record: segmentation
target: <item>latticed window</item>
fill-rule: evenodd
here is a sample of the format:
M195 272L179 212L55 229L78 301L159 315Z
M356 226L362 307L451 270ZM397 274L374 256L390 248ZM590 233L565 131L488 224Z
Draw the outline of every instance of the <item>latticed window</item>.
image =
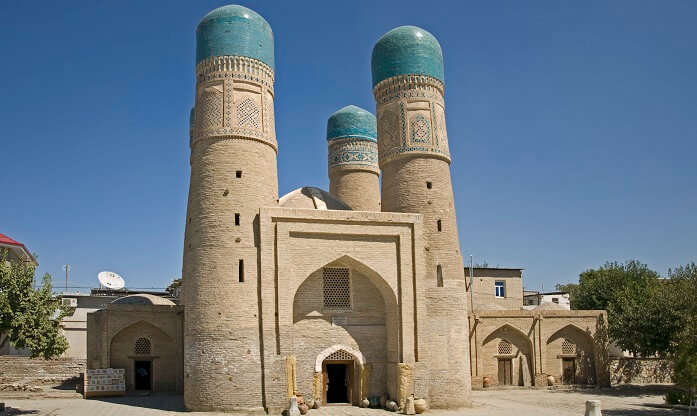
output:
M576 354L576 344L572 342L565 338L562 342L562 354Z
M343 361L348 360L352 360L355 358L351 354L343 350L338 350L327 357L326 360L339 360Z
M339 310L351 310L351 289L349 268L329 267L323 269L323 302L324 308Z
M135 354L140 355L150 355L152 350L151 343L149 339L145 338L138 338L135 343L135 347L134 350Z
M507 341L503 340L505 341L501 341L498 345L498 354L501 355L510 355L513 353L513 349L512 344Z

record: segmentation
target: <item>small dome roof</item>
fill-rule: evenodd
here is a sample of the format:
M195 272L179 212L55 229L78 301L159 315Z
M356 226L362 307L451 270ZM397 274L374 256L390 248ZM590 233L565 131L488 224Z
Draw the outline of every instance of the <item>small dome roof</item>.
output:
M113 304L124 304L147 305L175 305L175 303L167 299L157 296L149 294L133 294L135 295L130 295L119 298L111 302Z
M252 10L239 5L228 5L216 9L207 14L198 25L196 33L197 42L196 53L196 64L204 59L215 56L243 56L259 60L274 69L274 45L273 34L270 26L264 18Z
M349 105L338 110L329 117L327 124L327 140L332 140L342 138L351 137L362 138L367 140L376 141L377 131L376 117L372 113L354 105Z
M328 192L316 187L302 187L288 193L279 199L279 207L290 208L313 209L322 210L352 210L349 206Z
M389 31L378 40L373 49L371 62L373 86L383 80L397 75L412 74L427 75L444 81L443 59L441 46L435 37L424 29L414 26L401 26Z

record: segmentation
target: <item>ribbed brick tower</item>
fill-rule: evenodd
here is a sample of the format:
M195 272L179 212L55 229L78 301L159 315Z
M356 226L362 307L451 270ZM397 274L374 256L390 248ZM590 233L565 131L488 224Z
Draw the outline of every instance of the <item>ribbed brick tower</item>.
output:
M382 173L382 212L423 213L425 274L419 278L418 287L426 305L425 321L418 324L424 333L419 337L420 361L424 361L428 370L420 370L417 362L416 384L430 385L427 393L433 407L450 408L470 405L471 383L468 341L469 333L463 264L459 243L450 171L450 156L444 112L444 79L442 51L438 41L428 32L415 26L402 26L389 31L373 46L372 63L373 91L377 107L379 163Z
M277 205L278 191L275 130L274 125L274 47L272 30L265 19L253 11L241 6L231 5L216 9L204 17L197 29L196 74L196 95L190 160L191 173L183 264L185 314L184 335L184 394L186 407L192 411L260 409L262 405L262 389L257 296L258 218L260 207Z
M375 115L357 106L350 105L339 110L330 116L327 123L328 159L328 170L330 181L330 193L349 205L353 210L364 211L380 211L380 199L379 176L376 122Z

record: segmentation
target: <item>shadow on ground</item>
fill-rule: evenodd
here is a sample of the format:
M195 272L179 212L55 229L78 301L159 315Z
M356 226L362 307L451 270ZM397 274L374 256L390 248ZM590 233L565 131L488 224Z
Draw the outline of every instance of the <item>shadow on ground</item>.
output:
M602 409L602 416L668 416L683 415L687 414L687 411L678 410L676 409L654 408L648 406L642 409L632 409L608 410Z
M572 392L581 394L585 394L597 396L626 397L636 397L660 395L664 395L670 390L674 389L674 385L660 384L655 384L653 385L626 385L614 386L610 388L604 388L590 387L586 388L580 387L574 387L567 389L550 390L551 393L565 393Z
M24 410L12 407L7 407L5 408L5 412L4 414L8 416L21 415L39 414L39 410Z
M161 394L139 395L134 394L121 397L98 397L87 399L89 400L105 402L127 406L131 406L168 411L182 412L186 412L182 395L170 394Z

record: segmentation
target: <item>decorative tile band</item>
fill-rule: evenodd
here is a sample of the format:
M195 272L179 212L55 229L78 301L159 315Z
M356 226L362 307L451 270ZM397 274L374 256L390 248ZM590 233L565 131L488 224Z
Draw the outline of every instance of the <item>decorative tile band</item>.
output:
M273 90L274 78L274 72L272 68L260 61L252 58L240 56L222 56L218 57L210 57L203 60L196 65L197 83L205 82L217 79L232 78L258 83L263 85Z
M386 79L378 83L373 89L375 99L379 103L390 101L396 98L405 98L418 97L435 98L439 96L442 98L444 94L444 83L436 78L430 76L409 74L396 76Z
M197 65L196 105L192 119L194 123L190 142L191 146L200 139L213 137L247 138L265 143L278 150L275 136L273 96L273 71L262 62L245 57L227 56L207 58Z
M379 173L378 160L378 152L377 143L371 140L367 140L362 138L344 138L330 141L329 144L328 167L330 171L336 169L357 169L373 171Z
M377 103L379 161L380 166L398 158L410 156L434 157L450 161L444 114L443 83L438 79L426 76L406 75L389 78L379 83L374 90Z

